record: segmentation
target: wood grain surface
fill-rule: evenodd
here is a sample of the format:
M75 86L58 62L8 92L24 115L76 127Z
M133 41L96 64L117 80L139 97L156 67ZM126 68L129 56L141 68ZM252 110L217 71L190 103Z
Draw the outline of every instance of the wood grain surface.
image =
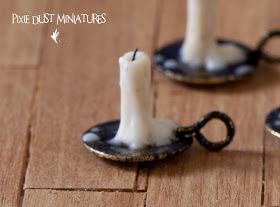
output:
M212 206L216 207L233 206L280 206L280 183L279 179L280 145L279 140L267 132L264 127L265 115L274 108L280 105L279 93L280 85L280 67L262 61L256 74L240 82L210 87L194 87L173 82L153 69L154 103L155 115L161 118L172 119L183 125L189 125L198 120L200 116L214 110L219 110L231 115L236 125L236 135L233 142L221 152L210 152L204 149L195 141L191 149L169 159L153 163L129 164L111 162L98 158L87 151L82 144L81 134L91 126L103 122L119 118L119 73L118 58L126 52L137 48L151 55L154 50L170 42L184 37L186 25L186 0L151 0L147 1L127 0L114 1L110 0L55 1L12 0L0 2L0 124L3 128L0 132L0 206L7 207L113 206L140 206L144 207L163 206ZM231 2L224 0L218 0L216 36L242 41L253 48L266 31L275 28L280 28L280 0L238 0ZM37 14L46 12L57 13L106 13L107 23L102 25L74 24L16 25L11 24L11 13L28 14ZM219 140L225 132L224 126L218 121L212 121L203 131L210 140ZM265 50L280 55L280 40L273 40ZM58 45L54 43L50 37L55 28L60 32Z
M24 198L23 207L66 207L64 206L71 207L82 207L80 206L87 207L97 206L112 207L110 206L118 207L129 206L133 207L144 206L144 200L145 196L144 193L138 193L116 192L102 192L70 191L43 190L27 190Z
M35 67L38 63L39 59L42 39L43 33L43 29L45 25L41 24L34 26L30 24L22 24L18 19L18 23L12 21L12 14L21 15L37 15L45 12L47 8L47 1L45 0L40 1L32 0L13 0L1 2L0 11L0 23L1 27L0 32L0 65L3 67L10 67L11 65L14 67L23 67L21 66Z
M265 133L264 148L264 167L263 171L264 193L264 206L280 206L280 182L279 178L280 166L279 167L280 159L280 140L266 131ZM280 19L279 15L280 7L279 1L271 0L269 2L270 11L269 9L267 21L269 28L280 28ZM280 84L276 84L274 87L270 87L267 91L267 100L268 104L267 108L263 109L269 113L272 109L280 106L279 92L280 90ZM268 51L270 51L274 54L280 54L280 41L274 40L268 47ZM278 78L280 75L280 66L274 66L271 70L278 71ZM277 82L279 83L279 78Z
M0 104L0 123L1 127L0 134L0 190L0 206L6 207L19 205L20 197L22 191L22 184L25 174L30 132L29 133L30 128L29 123L30 121L34 87L35 85L35 71L25 70L27 71L19 70L0 69L0 95L1 99Z

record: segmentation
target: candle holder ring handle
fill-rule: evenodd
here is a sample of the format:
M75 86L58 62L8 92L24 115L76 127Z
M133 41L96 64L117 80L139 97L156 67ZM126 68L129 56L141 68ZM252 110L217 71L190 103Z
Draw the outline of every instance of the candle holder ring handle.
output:
M280 30L272 30L265 34L265 35L260 41L257 46L256 51L259 52L259 53L261 57L262 58L268 62L275 63L280 63L280 56L276 56L269 54L268 53L264 51L264 49L270 39L277 37L280 38Z
M224 113L216 111L213 111L200 118L198 122L193 125L185 127L179 127L176 131L176 137L181 138L188 138L192 137L197 139L199 143L207 149L211 151L216 151L220 150L228 145L232 140L235 133L235 128L234 124L232 120L229 116ZM225 138L221 141L217 142L212 142L207 139L200 131L208 122L213 119L217 119L222 121L225 125L227 129L227 133Z

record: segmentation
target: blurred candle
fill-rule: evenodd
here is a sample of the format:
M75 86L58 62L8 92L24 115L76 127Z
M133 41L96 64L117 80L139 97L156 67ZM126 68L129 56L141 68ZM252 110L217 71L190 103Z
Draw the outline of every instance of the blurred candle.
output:
M115 137L109 142L112 144L123 144L130 148L135 149L143 148L149 146L157 146L169 144L174 137L174 131L177 127L177 124L172 121L155 119L153 117L153 108L151 84L151 63L148 55L140 51L136 51L134 52L128 52L119 58L120 72L121 103L121 115L119 128Z
M211 46L212 41L214 37L213 25L214 25L215 0L188 0L187 24L185 41L183 47L183 60L195 66L203 66L205 58L207 52Z
M215 70L224 68L228 65L238 62L242 61L245 57L243 51L239 48L233 45L229 44L217 45L215 37L215 21L216 7L217 5L216 0L188 0L186 36L182 47L181 54L182 60L190 65L194 67L205 67L209 70Z

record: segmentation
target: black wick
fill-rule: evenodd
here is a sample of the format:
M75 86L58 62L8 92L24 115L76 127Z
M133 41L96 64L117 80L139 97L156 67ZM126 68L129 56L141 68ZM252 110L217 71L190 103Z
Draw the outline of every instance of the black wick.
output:
M262 58L269 62L276 63L276 62L280 62L280 57L273 56L268 54L264 52L264 49L266 45L271 38L280 37L280 30L273 30L269 32L260 40L260 41L257 46L257 47L256 51L259 52Z
M133 55L132 60L133 62L135 60L136 54L138 50L137 48L136 48Z
M193 125L186 127L179 127L176 131L176 137L181 138L196 138L200 144L209 150L213 151L217 151L220 150L229 144L232 140L235 133L235 129L234 124L230 117L227 115L223 113L216 111L214 111L202 117L198 122ZM221 142L212 142L206 139L202 133L200 131L208 122L213 119L218 119L222 121L226 126L227 130L227 134L224 140L220 141Z

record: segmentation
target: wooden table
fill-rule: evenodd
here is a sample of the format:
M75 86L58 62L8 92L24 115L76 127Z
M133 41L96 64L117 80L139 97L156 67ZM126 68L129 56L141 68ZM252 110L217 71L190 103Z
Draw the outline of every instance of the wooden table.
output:
M220 110L229 114L236 123L237 133L231 145L221 152L208 152L196 143L191 149L170 159L150 164L126 164L110 162L98 158L86 151L81 141L81 133L91 125L119 117L118 57L136 47L151 54L157 48L170 41L183 37L185 29L185 0L172 1L168 0L117 0L50 1L22 0L1 1L0 12L0 132L0 206L7 207L22 206L26 207L135 206L254 206L280 206L280 142L264 130L265 115L280 104L279 94L280 86L280 68L262 62L257 74L237 83L204 88L182 85L171 81L157 72L153 74L155 116L174 120L185 125L191 124L204 114L213 110ZM262 35L269 29L280 27L280 0L237 0L230 3L226 0L219 0L217 35L242 41L253 47ZM12 12L20 14L61 13L106 13L107 23L102 25L74 24L63 25L43 24L35 26L10 24ZM223 130L220 124L217 128L212 124L206 131L209 137L221 137ZM57 27L60 33L60 42L56 45L49 36ZM275 41L269 48L279 54L280 50Z

